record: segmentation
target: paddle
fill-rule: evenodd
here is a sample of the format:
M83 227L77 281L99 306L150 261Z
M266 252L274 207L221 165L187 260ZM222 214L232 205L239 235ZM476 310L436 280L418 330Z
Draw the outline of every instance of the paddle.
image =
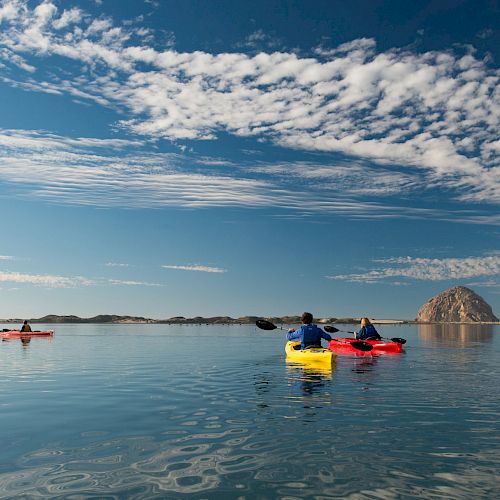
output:
M346 342L334 339L332 340L339 343L348 344L356 349L363 351L370 351L373 349L372 345L366 342L362 341L358 341ZM273 330L278 328L284 330L284 328L278 327L272 323L266 320L256 320L256 326L261 329L266 330ZM335 328L326 326L328 327L324 327L325 331L335 333L333 332L341 331Z
M383 340L389 340L396 343L405 344L407 342L406 339L402 338L393 338L387 339L389 338L383 338Z
M340 330L332 326L327 325L323 327L326 332L331 333L342 332L347 333L354 334L357 332ZM407 342L406 339L402 338L381 338L384 340L389 340L396 343L404 344Z

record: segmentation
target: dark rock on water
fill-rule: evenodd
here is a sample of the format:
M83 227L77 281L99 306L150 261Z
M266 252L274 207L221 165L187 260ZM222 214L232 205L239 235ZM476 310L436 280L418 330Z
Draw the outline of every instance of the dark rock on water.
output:
M463 286L456 286L445 291L433 297L424 304L419 310L417 314L416 321L421 322L499 322L498 318L494 315L491 306L484 301L484 299L468 288Z

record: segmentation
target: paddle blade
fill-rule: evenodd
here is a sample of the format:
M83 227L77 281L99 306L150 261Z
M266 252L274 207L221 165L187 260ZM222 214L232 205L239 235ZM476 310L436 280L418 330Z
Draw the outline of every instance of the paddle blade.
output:
M405 344L407 342L406 339L402 338L391 338L391 341L402 344Z
M374 347L370 344L366 342L362 341L354 341L350 343L350 345L359 350L367 352L367 351L371 351L373 348Z
M277 328L274 324L266 320L257 320L256 322L256 326L261 329L266 330L273 330Z
M327 325L323 327L324 330L329 333L335 333L341 331L333 326Z

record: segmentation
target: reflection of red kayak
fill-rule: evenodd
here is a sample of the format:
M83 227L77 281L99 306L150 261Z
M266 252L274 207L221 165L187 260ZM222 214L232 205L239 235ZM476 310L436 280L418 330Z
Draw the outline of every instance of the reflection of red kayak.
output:
M388 353L402 353L402 344L396 342L380 340L363 340L374 347L371 351L363 352L351 345L351 343L357 341L353 338L335 338L329 342L329 348L338 354L347 354L368 355Z
M53 330L41 331L22 332L18 330L5 330L0 332L0 338L11 339L11 338L30 337L36 337L41 336L46 337L55 335Z

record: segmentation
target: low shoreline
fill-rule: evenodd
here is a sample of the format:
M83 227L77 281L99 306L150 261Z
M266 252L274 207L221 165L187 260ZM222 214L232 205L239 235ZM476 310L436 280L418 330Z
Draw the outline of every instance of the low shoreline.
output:
M189 318L178 316L166 319L154 319L142 317L111 315L100 315L89 318L83 318L76 316L49 315L39 318L32 318L27 321L32 324L42 323L47 324L156 324L179 325L245 325L254 324L259 319L265 319L279 325L289 325L300 324L300 316L295 316L272 317L258 316L246 316L237 318L233 318L228 316L198 317ZM421 322L413 320L399 319L372 319L372 324L387 325L420 324L471 324L476 325L480 324L489 325L493 325L500 324L500 322ZM325 324L351 324L355 325L359 324L360 318L342 318L328 317L316 319L316 323L320 325ZM7 324L22 324L25 318L11 318L7 319L0 319L0 323Z

